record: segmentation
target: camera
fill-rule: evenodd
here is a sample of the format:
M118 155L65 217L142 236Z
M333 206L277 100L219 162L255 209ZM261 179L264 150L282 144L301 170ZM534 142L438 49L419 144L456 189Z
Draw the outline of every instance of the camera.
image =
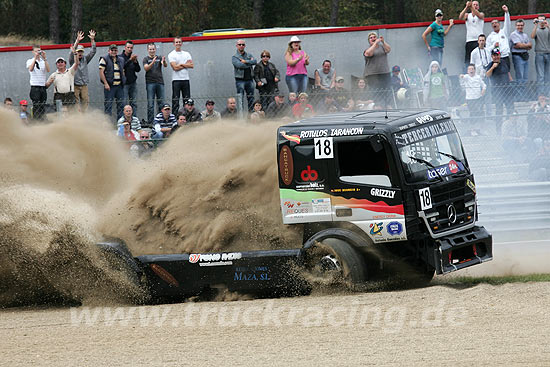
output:
M536 18L534 21L535 24L538 24L539 22L538 18L537 20Z

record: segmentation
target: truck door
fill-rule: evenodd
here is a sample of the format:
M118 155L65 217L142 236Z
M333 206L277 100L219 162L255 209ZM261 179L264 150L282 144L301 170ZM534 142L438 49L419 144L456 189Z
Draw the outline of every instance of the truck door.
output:
M391 158L392 150L384 137L380 135L366 136L342 137L334 138L334 158L331 163L335 166L330 168L335 174L330 176L330 189L333 221L346 221L351 222L359 226L376 242L396 241L406 239L403 204L398 175L395 166L395 160Z

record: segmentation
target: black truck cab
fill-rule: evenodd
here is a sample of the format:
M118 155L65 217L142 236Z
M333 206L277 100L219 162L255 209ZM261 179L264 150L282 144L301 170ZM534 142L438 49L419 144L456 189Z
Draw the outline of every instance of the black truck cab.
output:
M281 126L278 131L278 161L281 210L284 224L304 224L304 244L322 232L337 228L346 228L361 237L362 241L351 241L355 247L385 247L421 263L441 274L460 269L492 259L492 237L483 227L476 226L477 209L474 177L469 167L459 135L449 115L443 111L389 111L353 112L320 116Z

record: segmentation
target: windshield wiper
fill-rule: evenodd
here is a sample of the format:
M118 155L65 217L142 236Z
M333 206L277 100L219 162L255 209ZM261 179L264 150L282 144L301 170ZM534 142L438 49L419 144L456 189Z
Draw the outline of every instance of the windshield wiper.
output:
M418 158L414 156L408 155L406 156L420 163L422 163L433 169L433 171L437 174L438 178L442 181L444 181L443 178L437 170L435 166L429 162L421 158Z
M465 169L466 173L470 173L470 169L464 163L464 162L455 156L451 154L438 151L438 153L448 157L456 161L457 161L462 164Z

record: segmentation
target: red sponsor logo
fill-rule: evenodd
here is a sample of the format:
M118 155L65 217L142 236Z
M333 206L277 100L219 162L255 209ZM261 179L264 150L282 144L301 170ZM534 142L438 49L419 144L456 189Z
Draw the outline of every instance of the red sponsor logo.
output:
M192 263L196 263L198 262L200 258L200 254L190 254L189 258L189 262Z
M457 164L454 160L450 160L452 161L449 161L448 166L451 173L455 173L458 172L459 169Z
M308 165L306 170L302 170L301 175L302 180L305 181L317 181L319 177L318 173L316 170L312 170L310 166Z

